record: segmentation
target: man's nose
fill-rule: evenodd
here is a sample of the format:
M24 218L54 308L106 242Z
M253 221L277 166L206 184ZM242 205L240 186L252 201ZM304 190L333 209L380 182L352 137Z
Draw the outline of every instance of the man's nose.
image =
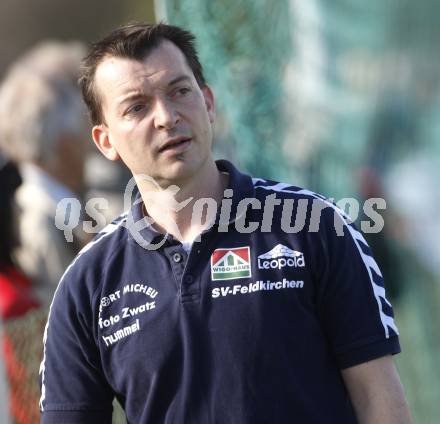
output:
M176 109L172 103L166 99L161 99L156 101L154 113L154 125L156 129L172 129L179 121L179 115Z

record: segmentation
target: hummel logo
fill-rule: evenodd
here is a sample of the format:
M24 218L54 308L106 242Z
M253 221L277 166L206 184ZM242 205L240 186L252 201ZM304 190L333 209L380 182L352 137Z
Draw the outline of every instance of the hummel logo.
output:
M291 249L281 244L279 244L268 252L258 256L258 269L280 269L286 267L305 267L305 262L303 253Z

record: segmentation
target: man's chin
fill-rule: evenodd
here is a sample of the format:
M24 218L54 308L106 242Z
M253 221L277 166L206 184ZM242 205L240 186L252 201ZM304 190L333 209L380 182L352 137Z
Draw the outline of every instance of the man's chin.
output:
M150 174L146 173L161 187L167 187L172 184L179 186L185 185L189 181L195 178L202 173L202 170L206 161L200 160L195 160L194 158L190 158L186 155L182 155L181 157L175 157L170 160L162 162L154 171L150 170Z
M179 187L186 184L186 182L194 177L194 171L188 167L182 166L173 166L168 168L165 172L158 174L153 177L156 183L162 188L166 188L173 184Z

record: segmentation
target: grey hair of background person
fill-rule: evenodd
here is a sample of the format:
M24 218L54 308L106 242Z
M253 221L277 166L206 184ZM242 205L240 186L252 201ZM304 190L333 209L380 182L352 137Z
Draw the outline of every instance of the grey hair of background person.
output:
M64 135L82 136L87 128L87 113L77 85L80 63L86 52L85 46L79 42L46 41L37 45L12 64L0 86L0 145L9 157L19 162L30 161L38 163L46 163L51 160L56 149L56 145Z

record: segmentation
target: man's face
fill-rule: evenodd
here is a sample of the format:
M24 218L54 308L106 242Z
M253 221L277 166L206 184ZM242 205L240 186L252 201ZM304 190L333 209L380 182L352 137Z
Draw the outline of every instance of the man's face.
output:
M114 160L121 158L133 174L146 174L153 178L162 186L173 183L178 185L202 173L204 168L211 161L212 125L214 118L214 99L209 87L200 88L182 52L170 41L164 40L141 61L125 58L107 57L98 65L95 76L95 81L102 104L102 108L105 124L94 127L92 132L94 141L103 154L109 159Z

